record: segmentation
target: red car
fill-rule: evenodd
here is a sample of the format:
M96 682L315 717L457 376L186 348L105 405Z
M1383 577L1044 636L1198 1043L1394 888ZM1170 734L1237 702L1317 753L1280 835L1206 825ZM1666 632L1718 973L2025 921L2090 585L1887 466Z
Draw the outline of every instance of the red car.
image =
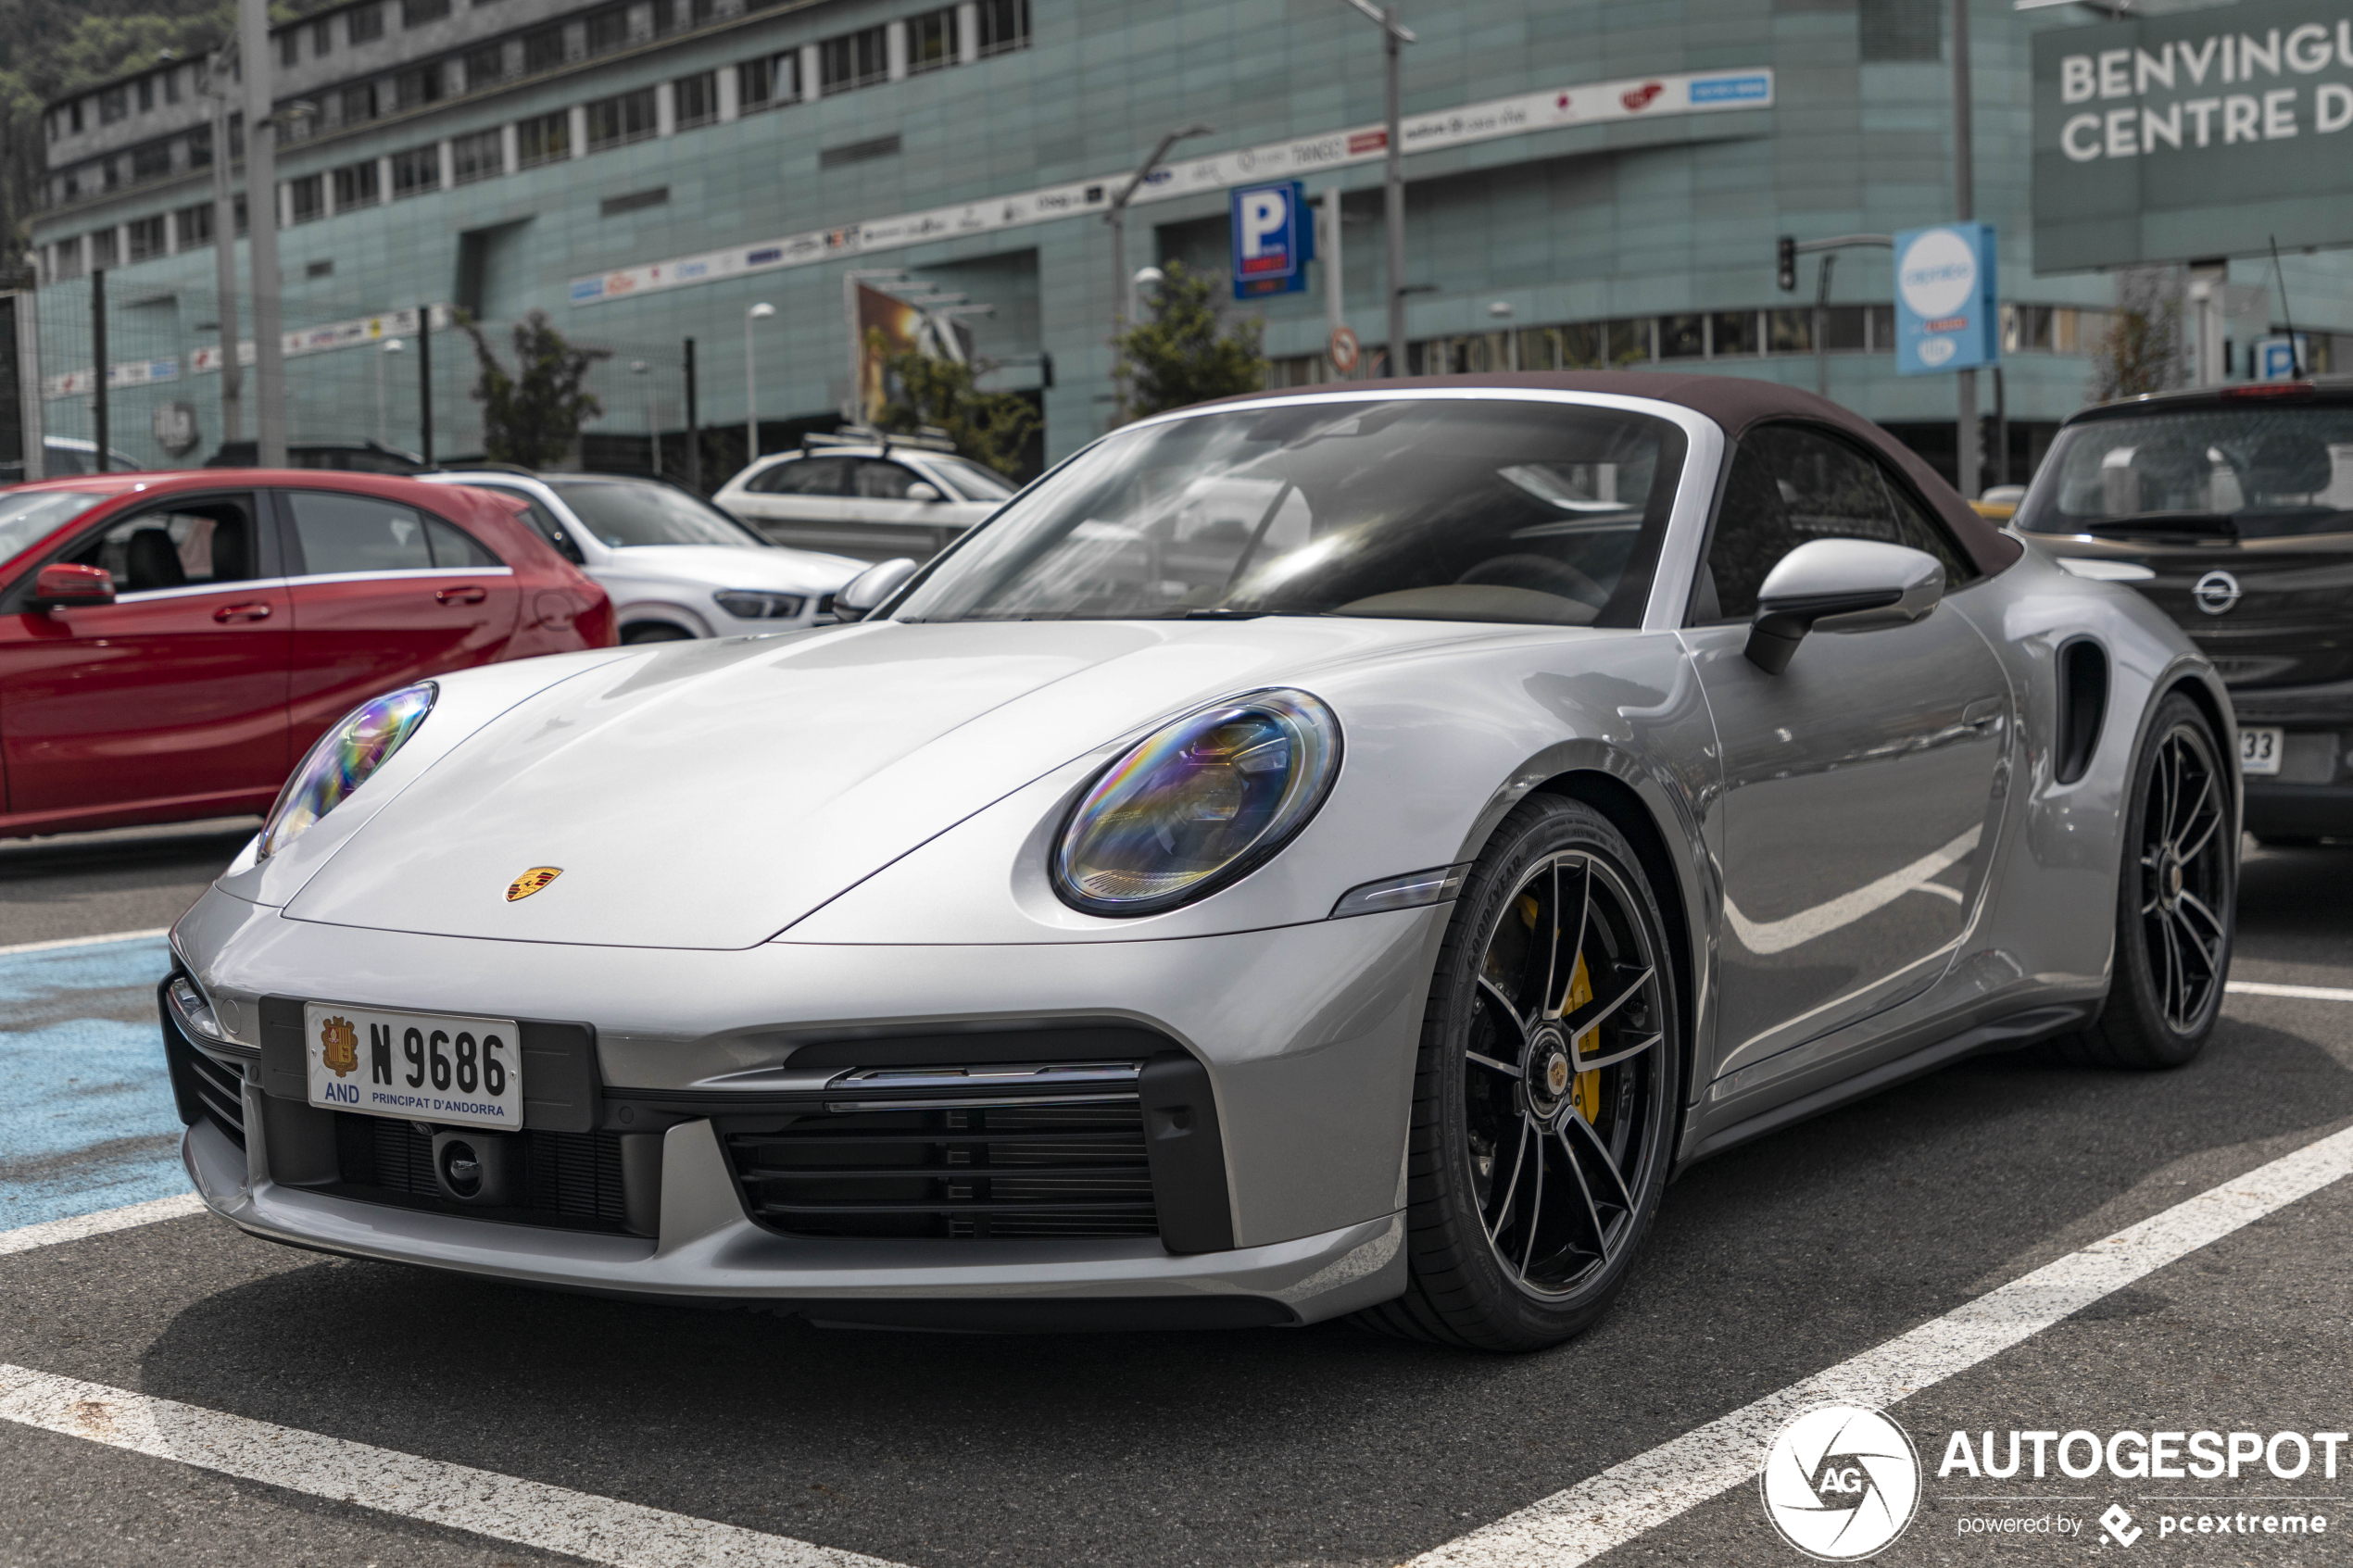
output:
M215 470L75 477L0 489L0 761L6 789L0 837L265 811L294 764L326 726L363 700L421 678L484 663L613 645L614 617L605 593L552 549L510 503L483 492L357 472Z

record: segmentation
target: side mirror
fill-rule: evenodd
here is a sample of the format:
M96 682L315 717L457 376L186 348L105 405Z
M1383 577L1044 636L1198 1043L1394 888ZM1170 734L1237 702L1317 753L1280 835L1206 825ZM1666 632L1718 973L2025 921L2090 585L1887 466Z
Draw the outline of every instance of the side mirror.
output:
M1891 544L1852 539L1822 539L1790 551L1772 570L1760 589L1744 657L1765 672L1777 675L1785 671L1808 631L1855 633L1911 624L1928 616L1941 599L1944 583L1943 566L1926 552Z
M937 487L926 482L917 481L909 484L904 495L905 500L924 502L941 502L946 497Z
M37 574L31 599L31 608L40 609L111 604L116 600L116 586L110 573L103 568L61 562L44 567Z
M843 622L862 620L895 594L918 570L912 558L897 558L875 564L849 581L835 595L835 614Z

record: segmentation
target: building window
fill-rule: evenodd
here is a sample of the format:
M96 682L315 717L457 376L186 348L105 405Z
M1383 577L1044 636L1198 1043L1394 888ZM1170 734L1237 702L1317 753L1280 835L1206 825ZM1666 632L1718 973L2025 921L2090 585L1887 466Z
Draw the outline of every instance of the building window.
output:
M523 41L524 56L524 70L528 73L535 73L556 68L564 62L566 56L564 31L560 25L542 29L526 34Z
M128 224L130 259L133 262L165 255L167 249L166 220L160 214L150 218L133 220Z
M586 110L588 148L593 153L654 136L656 128L655 92L649 87L588 104Z
M674 86L676 129L684 130L711 122L717 116L716 72L703 72L677 80Z
M442 94L442 74L440 66L435 64L400 73L395 80L394 84L397 107L404 111L437 101Z
M958 58L957 7L950 6L911 19L907 23L910 74L916 74L952 65Z
M137 84L138 107L142 113L154 109L155 105L154 80L151 76L141 79Z
M1716 357L1754 356L1759 352L1758 318L1755 311L1717 312L1710 319L1710 353Z
M186 137L188 152L188 167L192 169L208 168L213 160L211 126L204 125L193 129Z
M1942 13L1946 7L1938 0L1861 0L1857 7L1860 58L1864 61L1937 61L1942 56Z
M438 190L440 182L440 157L438 144L431 144L396 154L392 157L393 171L393 198L397 201Z
M332 32L329 20L321 18L311 25L310 31L311 55L315 58L326 57L332 51Z
M977 0L978 55L984 57L1026 47L1031 40L1029 0Z
M171 157L170 144L150 144L134 149L132 155L132 180L143 181L164 177L171 173Z
M185 250L209 245L213 240L215 209L210 202L181 208L173 216L180 249Z
M404 28L413 28L447 18L451 8L450 0L402 0L402 19Z
M248 234L249 226L246 196L243 192L234 196L233 204L233 217L236 237L244 237Z
M628 9L624 6L611 6L590 14L586 19L586 50L591 56L626 47L629 42Z
M466 87L469 92L480 91L503 80L505 75L504 50L501 45L495 44L469 52L465 57L464 68Z
M71 133L80 134L84 129L83 108L82 101L76 100L69 106L69 111Z
M316 174L290 181L288 186L293 223L302 223L317 220L325 216L323 176Z
M117 233L113 228L94 231L90 236L90 248L92 266L98 268L113 267L117 262Z
M742 63L738 67L738 113L748 113L796 101L801 96L798 81L799 53L795 52Z
M285 69L292 69L299 64L299 31L289 30L279 34L277 39L280 67Z
M1768 351L1771 353L1811 353L1813 349L1813 311L1809 308L1780 308L1768 312L1767 338Z
M462 184L503 174L502 135L497 130L454 138L452 144L455 182Z
M378 112L377 87L373 82L344 89L341 94L341 123L347 126L361 123L376 118Z
M60 281L77 278L82 275L83 266L81 245L73 239L57 243L54 248L57 260L54 276Z
M521 121L518 126L519 161L522 167L533 167L566 158L571 155L569 111L558 111Z
M380 168L378 160L369 159L340 168L333 171L334 203L338 212L381 202Z
M181 101L179 70L175 69L166 73L163 79L165 102L170 105L176 105Z
M379 40L384 36L384 22L382 5L368 5L346 12L346 36L348 43L354 45Z
M102 124L111 124L125 119L128 113L128 97L123 88L116 87L99 94L100 120Z
M829 95L860 88L887 80L887 28L874 27L824 41L821 44L822 94Z

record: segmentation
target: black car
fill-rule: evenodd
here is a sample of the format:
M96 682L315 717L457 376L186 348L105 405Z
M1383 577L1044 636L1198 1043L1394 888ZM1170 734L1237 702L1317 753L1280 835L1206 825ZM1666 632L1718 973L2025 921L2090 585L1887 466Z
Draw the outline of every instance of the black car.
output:
M2243 384L2145 396L2089 408L2067 420L2012 523L2079 574L2131 583L2181 624L2214 662L2232 690L2240 728L2246 827L2266 845L2304 845L2353 836L2353 379Z

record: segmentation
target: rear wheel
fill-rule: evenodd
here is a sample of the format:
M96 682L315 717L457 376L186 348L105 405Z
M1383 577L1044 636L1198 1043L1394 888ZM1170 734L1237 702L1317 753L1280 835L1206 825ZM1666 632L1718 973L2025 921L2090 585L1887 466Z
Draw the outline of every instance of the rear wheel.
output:
M2059 1043L2060 1055L2086 1064L2141 1069L2182 1066L2199 1053L2219 1015L2233 943L2237 836L2233 817L2232 773L2202 710L2178 693L2160 703L2137 762L2128 803L2111 990L2102 1015L2092 1027Z
M1580 802L1539 795L1508 816L1465 884L1433 980L1417 1070L1408 1159L1410 1286L1403 1297L1363 1315L1371 1326L1417 1338L1497 1350L1538 1349L1582 1332L1616 1296L1655 1213L1667 1172L1679 1075L1675 996L1659 906L1628 842L1607 820Z

